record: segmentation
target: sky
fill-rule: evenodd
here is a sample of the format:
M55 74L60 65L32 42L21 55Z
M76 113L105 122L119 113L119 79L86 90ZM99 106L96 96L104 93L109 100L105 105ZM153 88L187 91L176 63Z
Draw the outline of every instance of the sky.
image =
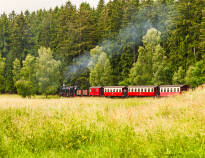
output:
M53 8L57 6L60 6L66 3L68 1L66 0L0 0L0 14L4 13L9 13L13 11L13 10L18 13L21 13L19 12L27 10L31 11L35 11L41 9L48 9ZM83 2L89 2L91 6L97 6L98 2L98 0L70 0L74 5L78 6ZM105 0L106 2L109 0Z

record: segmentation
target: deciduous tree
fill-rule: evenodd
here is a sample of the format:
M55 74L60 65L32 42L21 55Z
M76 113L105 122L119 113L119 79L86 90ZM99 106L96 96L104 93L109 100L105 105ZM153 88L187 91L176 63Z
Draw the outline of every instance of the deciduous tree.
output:
M36 77L38 85L39 91L41 93L47 96L50 94L55 94L57 91L60 85L60 65L61 63L53 58L53 54L50 48L41 47L38 51L39 56L37 59L37 64Z

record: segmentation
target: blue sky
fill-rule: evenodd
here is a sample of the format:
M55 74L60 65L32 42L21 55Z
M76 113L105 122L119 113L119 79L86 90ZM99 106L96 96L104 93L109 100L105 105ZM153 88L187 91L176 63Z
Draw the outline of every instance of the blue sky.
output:
M61 6L61 5L66 3L68 1L66 0L0 0L0 14L2 14L4 12L9 13L13 10L18 13L21 13L19 12L27 10L31 11L35 11L36 10L46 8L44 9L54 8L56 6ZM98 4L98 0L70 0L71 2L77 6L78 6L83 2L89 2L91 6L96 6ZM106 2L109 0L105 0Z

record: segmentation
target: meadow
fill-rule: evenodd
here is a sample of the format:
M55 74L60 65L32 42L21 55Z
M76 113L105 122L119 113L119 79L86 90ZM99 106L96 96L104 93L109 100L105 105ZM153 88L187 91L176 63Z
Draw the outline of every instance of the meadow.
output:
M15 95L4 95L0 96L0 157L28 158L39 157L45 158L78 157L94 158L103 157L158 157L205 157L205 89L201 88L193 92L188 92L180 96L167 98L133 98L121 99L99 98L60 98L42 99L37 97L32 99L24 99Z

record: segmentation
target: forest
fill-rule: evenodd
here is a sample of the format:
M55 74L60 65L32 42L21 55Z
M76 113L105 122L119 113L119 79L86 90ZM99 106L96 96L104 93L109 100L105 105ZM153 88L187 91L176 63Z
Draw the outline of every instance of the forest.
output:
M99 0L98 6L94 9L87 3L82 3L79 8L75 7L69 0L63 6L48 10L40 10L33 12L26 11L19 14L13 12L9 14L2 14L0 17L0 93L17 93L23 96L30 96L36 94L55 94L61 85L76 85L82 88L87 88L90 86L105 85L151 85L174 84L186 84L195 87L205 82L205 0L110 0L107 4L103 0Z

